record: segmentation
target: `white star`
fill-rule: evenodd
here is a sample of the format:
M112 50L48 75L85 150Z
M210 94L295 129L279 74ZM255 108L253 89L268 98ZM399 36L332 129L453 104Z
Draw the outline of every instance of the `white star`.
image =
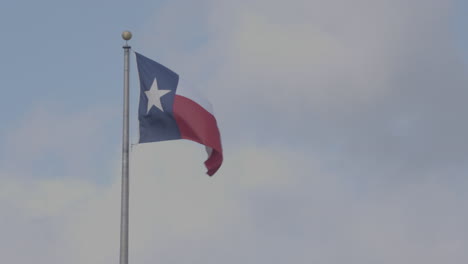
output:
M170 92L172 91L170 90L159 90L156 78L155 79L150 89L151 90L145 91L145 95L147 96L148 100L147 108L147 112L148 114L150 110L154 105L162 111L164 111L161 102L161 97Z

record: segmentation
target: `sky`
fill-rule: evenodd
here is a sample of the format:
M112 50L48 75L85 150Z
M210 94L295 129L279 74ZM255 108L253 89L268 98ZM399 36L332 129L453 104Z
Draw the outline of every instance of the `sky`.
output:
M467 112L468 56L468 2L461 0L346 0L132 1L7 1L0 5L1 50L0 79L3 94L0 101L0 255L5 263L118 263L119 249L123 56L121 31L132 30L133 38L129 43L134 50L167 66L204 93L213 105L222 136L225 162L214 178L206 177L203 165L206 153L201 145L186 140L136 145L137 129L138 82L134 54L131 59L130 263L322 263L326 264L463 263L468 261L468 178L468 123L464 121Z

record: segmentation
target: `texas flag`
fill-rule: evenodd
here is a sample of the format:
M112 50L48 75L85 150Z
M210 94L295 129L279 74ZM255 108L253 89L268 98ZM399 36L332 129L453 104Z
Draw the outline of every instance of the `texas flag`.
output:
M211 104L193 89L186 87L177 74L164 66L140 54L136 53L138 72L139 72L140 86L139 121L139 143L143 143L181 139L188 139L199 143L205 145L208 155L205 165L208 170L207 174L211 176L220 168L223 160L222 149L220 135L216 120L213 114Z

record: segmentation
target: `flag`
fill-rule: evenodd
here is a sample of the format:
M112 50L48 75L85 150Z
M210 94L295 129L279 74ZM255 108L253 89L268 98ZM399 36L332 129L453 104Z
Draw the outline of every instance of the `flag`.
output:
M139 143L143 143L182 139L188 139L199 143L205 146L208 154L208 159L204 162L207 169L207 174L211 176L219 169L223 161L222 148L220 134L215 117L210 103L199 94L196 90L186 86L176 73L162 65L136 52L138 73L139 71L140 87L139 118Z

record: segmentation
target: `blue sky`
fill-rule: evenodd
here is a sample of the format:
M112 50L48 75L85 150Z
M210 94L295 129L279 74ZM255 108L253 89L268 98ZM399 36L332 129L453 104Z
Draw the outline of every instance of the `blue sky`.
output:
M468 62L468 49L466 48L468 45L468 37L466 33L467 18L464 14L468 8L468 4L466 1L460 0L457 3L457 12L458 12L454 17L454 25L456 33L456 34L459 39L460 48L461 48L464 54L464 58L465 64L467 60Z
M131 29L134 37L129 44L137 51L164 64L204 92L213 104L222 134L226 163L214 178L204 176L204 148L194 143L182 141L132 146L132 166L130 263L286 263L461 263L467 260L468 237L466 203L468 145L466 141L468 126L464 120L466 111L468 50L467 1L389 0L197 1L10 1L2 3L0 13L1 48L4 52L0 66L0 78L3 94L0 98L0 182L0 255L10 263L116 263L118 248L123 43L120 32ZM132 142L136 140L138 84L134 60L132 56L131 84Z

